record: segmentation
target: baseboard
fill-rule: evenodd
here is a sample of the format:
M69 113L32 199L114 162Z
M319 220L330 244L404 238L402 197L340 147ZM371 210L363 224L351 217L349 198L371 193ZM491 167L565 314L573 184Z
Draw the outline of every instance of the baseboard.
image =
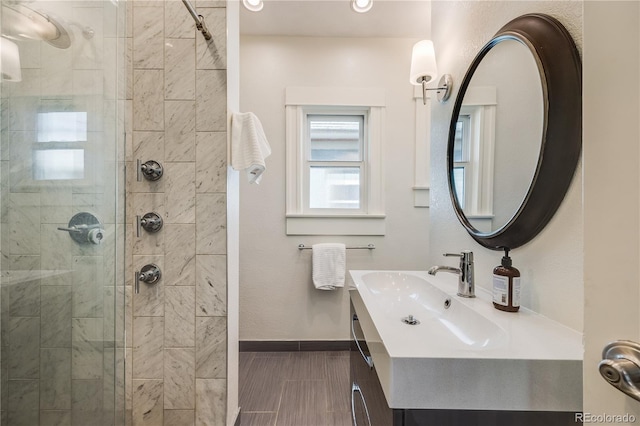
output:
M324 341L310 341L306 340L300 341L285 341L239 341L239 352L276 352L315 351L346 351L350 350L350 340Z

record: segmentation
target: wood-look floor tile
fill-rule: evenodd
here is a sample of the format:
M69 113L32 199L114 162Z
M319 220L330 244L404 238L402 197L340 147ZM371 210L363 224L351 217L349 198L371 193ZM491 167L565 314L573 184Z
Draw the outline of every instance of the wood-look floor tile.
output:
M295 381L285 381L277 419L276 426L323 426L326 421L327 389L326 381L322 380L297 380Z
M340 357L326 356L327 388L328 393L327 400L327 411L332 412L350 412L350 383L349 370L350 366L348 357L338 356Z
M326 358L324 352L296 352L291 354L291 367L288 371L287 380L325 380L327 376L326 369Z
M239 352L239 386L241 390L248 379L249 375L250 366L254 359L255 353L249 352Z
M324 351L326 357L342 357L349 358L350 356L350 351L346 350L342 351Z
M242 412L241 417L241 426L275 426L276 417L277 413L273 412Z
M254 426L351 426L349 372L349 351L295 352L240 352L240 404L242 408L241 425ZM272 409L252 407L268 407L276 407Z
M324 422L316 426L352 426L352 417L350 411L345 411L341 412L330 412L324 413L323 421Z
M282 363L278 358L270 357L255 357L249 364L246 376L244 376L242 387L240 393L240 406L247 411L277 411L281 394L287 366Z
M295 351L297 352L277 351L263 351L259 352L254 352L255 357L262 357L279 358L283 359L290 358L292 354L297 353L299 352Z

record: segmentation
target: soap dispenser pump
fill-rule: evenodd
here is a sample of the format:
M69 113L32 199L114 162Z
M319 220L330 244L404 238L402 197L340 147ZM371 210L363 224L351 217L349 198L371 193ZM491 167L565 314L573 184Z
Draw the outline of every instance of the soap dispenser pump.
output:
M509 249L504 247L505 253L500 265L494 268L493 273L493 304L496 309L509 312L517 312L520 307L520 274L519 270L512 266L512 260L509 256Z

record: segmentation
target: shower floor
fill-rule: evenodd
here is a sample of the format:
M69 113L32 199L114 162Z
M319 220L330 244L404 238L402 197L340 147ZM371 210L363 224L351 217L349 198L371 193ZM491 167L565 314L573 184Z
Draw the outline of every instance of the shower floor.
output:
M320 351L316 352L240 352L240 401L242 426L351 426L349 368L349 351Z

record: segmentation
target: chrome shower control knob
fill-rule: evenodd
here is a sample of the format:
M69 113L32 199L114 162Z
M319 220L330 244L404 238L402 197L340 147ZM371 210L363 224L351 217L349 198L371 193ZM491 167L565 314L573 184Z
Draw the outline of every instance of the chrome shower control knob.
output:
M154 264L148 264L143 267L139 273L139 280L148 284L155 284L159 280L161 276L161 272L158 266Z
M155 233L159 231L163 226L163 220L161 216L155 212L150 212L141 217L136 215L137 229L137 237L140 237L141 232L141 228L150 233Z
M147 161L143 164L139 159L137 162L137 180L141 181L143 177L150 181L157 181L162 177L163 173L163 167L159 162L152 160Z
M86 212L80 212L73 216L66 227L59 227L56 229L68 232L70 237L78 244L101 244L103 239L105 236L105 232L100 222L93 214Z
M93 228L95 229L90 229L87 234L87 241L93 244L97 245L101 244L104 237L104 230L99 228Z
M140 281L150 285L156 284L160 279L162 275L160 269L157 265L153 264L148 264L143 266L140 271L135 271L135 286L134 290L136 294L139 293L140 285Z

